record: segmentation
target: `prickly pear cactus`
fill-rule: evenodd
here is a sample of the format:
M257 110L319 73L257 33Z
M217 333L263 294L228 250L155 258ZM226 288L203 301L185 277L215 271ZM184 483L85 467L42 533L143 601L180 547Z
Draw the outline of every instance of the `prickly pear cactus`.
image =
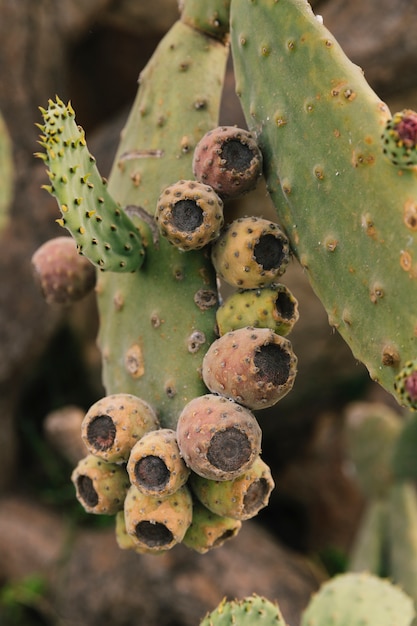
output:
M8 219L8 210L12 199L13 191L13 163L11 141L5 122L1 114L0 115L0 231L2 230Z
M307 272L313 287L327 310L330 322L346 340L356 357L367 366L370 376L398 398L401 404L417 408L417 393L412 383L397 395L396 380L409 360L413 366L406 373L407 380L416 369L414 360L417 353L416 315L417 305L417 195L415 121L409 114L392 118L387 107L369 87L360 68L349 61L334 38L316 17L307 0L231 0L231 38L237 89L250 130L255 133L262 151L268 188L294 252ZM397 159L388 158L395 151Z
M400 588L394 586L388 581L366 573L347 573L335 577L324 584L310 602L302 617L301 626L359 626L364 623L370 626L409 626L415 614L412 601Z
M213 612L209 614L201 621L200 626L231 626L234 624L239 624L239 626L285 626L285 621L277 605L262 597L254 595L241 600L228 601L224 600L221 603Z

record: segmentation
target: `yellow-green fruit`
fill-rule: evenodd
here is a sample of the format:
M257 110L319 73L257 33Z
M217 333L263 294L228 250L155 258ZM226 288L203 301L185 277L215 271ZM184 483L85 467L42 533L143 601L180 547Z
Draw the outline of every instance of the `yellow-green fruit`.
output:
M191 472L182 459L176 438L176 432L170 429L158 429L145 434L132 448L127 465L127 469L131 483L135 485L142 493L162 497L169 496L185 484Z
M212 255L213 264L218 275L231 286L246 289L252 289L269 285L277 281L280 276L285 272L289 259L289 245L287 237L278 225L262 218L254 217L245 217L233 221L221 234L213 246Z
M283 337L290 333L294 325L299 320L298 302L291 292L285 285L279 283L267 288L238 291L229 296L218 309L216 313L216 318L219 334L223 335L230 331L249 326L257 328L269 328Z
M93 455L89 455L81 460L73 471L71 478L76 490L76 497L88 513L113 515L123 508L123 502L130 484L125 468L119 465L113 463L109 463Z
M146 433L159 427L158 421L155 412L147 402L131 394L120 393L107 396L94 403L87 412L82 424L82 439L90 452L108 461L115 462L123 462L127 460L134 444Z
M138 547L146 549L152 552L158 552L169 549L182 541L186 532L192 521L192 498L188 488L184 486L171 495L165 498L160 498L143 494L133 485L129 489L125 500L124 509L126 530Z
M224 516L239 520L246 520L256 516L261 509L267 506L274 484L270 469L259 456L253 466L236 479L229 481L218 481L208 480L194 474L191 477L191 484L193 492L202 504L217 515Z
M164 189L158 200L155 217L160 233L165 237L175 246L183 251L199 249L207 245L217 238L224 223L223 210L223 202L212 187L193 180L180 180Z
M142 546L137 545L132 537L127 533L125 519L125 515L123 509L116 514L115 519L115 535L116 541L118 545L121 550L131 550L139 554L144 554L153 553L155 552L151 550ZM165 550L161 550L159 553L165 552Z
M222 546L224 542L236 536L241 528L241 521L228 517L217 515L195 500L193 504L193 513L192 522L184 537L183 542L187 547L199 553L203 554L214 548Z

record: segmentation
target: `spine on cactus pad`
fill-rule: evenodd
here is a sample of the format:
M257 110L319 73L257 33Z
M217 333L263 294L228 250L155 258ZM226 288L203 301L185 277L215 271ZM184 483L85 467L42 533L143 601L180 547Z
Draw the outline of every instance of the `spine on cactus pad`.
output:
M237 89L250 131L256 135L262 151L267 184L281 223L289 237L292 249L307 272L312 285L327 310L330 322L346 340L356 357L366 365L371 376L406 406L417 409L417 394L412 380L405 385L407 394L397 394L396 381L407 364L415 359L417 352L417 177L413 159L416 150L414 117L410 113L392 118L388 109L368 85L361 70L346 57L334 37L316 17L307 0L231 0L231 38ZM387 152L394 152L393 142L397 148L395 165Z

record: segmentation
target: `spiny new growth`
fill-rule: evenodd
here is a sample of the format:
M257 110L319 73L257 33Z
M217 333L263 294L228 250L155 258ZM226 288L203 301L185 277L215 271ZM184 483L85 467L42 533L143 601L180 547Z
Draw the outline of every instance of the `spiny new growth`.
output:
M335 39L317 18L306 0L231 0L231 39L237 90L250 131L256 136L262 152L267 186L278 212L279 220L289 238L291 247L307 274L313 287L327 310L330 322L344 337L356 357L366 365L371 376L406 406L416 409L415 392L408 363L417 357L417 236L416 113L406 110L392 117L387 107L369 87L360 69L348 60Z
M39 143L46 151L37 154L47 165L51 185L44 187L57 198L63 217L57 221L60 225L67 228L77 243L78 250L100 269L121 272L130 272L138 269L143 262L145 253L139 232L125 212L113 199L107 189L106 183L99 174L94 159L87 149L84 133L75 122L72 104L65 105L58 97L55 102L50 99L48 109L40 108L45 123L39 126L42 133Z

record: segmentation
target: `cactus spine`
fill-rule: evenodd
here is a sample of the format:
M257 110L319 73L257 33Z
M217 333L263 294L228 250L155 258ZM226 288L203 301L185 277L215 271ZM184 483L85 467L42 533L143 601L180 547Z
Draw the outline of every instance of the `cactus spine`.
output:
M387 107L369 87L360 69L349 61L331 34L316 18L306 0L260 0L256 2L237 0L231 3L231 37L237 88L250 130L256 135L263 153L265 174L269 190L293 250L308 273L311 283L327 310L330 322L341 333L358 359L366 364L371 377L395 395L395 379L406 363L416 357L416 320L417 291L414 287L417 275L416 250L417 181L415 169L394 166L384 154L381 136L391 116Z

